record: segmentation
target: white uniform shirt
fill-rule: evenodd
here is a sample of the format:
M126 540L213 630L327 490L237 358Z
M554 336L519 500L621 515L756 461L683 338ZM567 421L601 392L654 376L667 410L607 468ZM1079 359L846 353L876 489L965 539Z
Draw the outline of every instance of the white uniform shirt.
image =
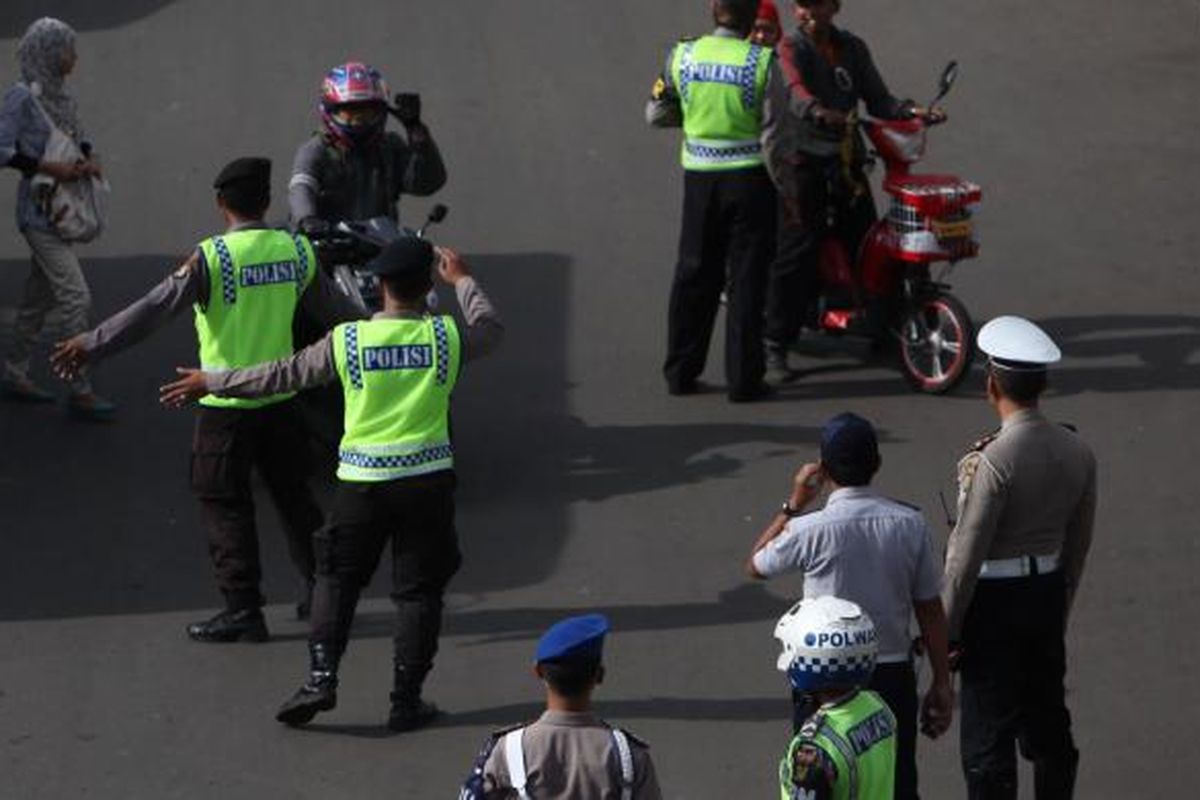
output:
M791 519L782 533L754 555L753 566L765 578L796 570L804 573L804 598L833 595L856 603L866 610L877 628L880 661L904 661L910 650L909 625L913 602L939 598L941 569L933 554L929 527L919 510L880 496L865 487L843 487L831 493L823 509Z

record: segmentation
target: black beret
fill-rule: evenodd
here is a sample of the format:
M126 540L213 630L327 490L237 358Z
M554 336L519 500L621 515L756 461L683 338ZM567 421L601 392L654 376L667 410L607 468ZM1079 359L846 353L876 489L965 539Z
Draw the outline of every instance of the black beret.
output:
M435 260L435 252L429 241L411 236L405 236L390 243L371 261L367 264L367 268L373 273L380 276L415 276L421 274L428 274L432 268Z
M269 187L271 171L271 163L270 159L258 157L243 157L234 160L226 165L217 176L213 184L214 188L219 189L232 182L243 181L251 182Z

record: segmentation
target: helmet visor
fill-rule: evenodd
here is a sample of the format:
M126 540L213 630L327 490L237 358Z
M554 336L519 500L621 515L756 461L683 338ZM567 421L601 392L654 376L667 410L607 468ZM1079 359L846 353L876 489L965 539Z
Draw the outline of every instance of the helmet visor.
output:
M383 120L386 111L380 103L353 103L339 106L331 110L330 115L337 124L349 129L364 129L378 126Z

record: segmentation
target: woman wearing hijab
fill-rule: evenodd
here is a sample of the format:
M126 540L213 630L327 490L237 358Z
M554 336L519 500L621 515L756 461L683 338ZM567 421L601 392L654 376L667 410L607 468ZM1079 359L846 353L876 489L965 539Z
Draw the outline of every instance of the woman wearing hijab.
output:
M47 316L54 310L60 315L67 337L87 330L91 294L71 244L57 235L44 210L46 198L30 184L38 172L63 183L100 174L99 165L89 157L91 149L78 118L76 102L63 85L76 63L75 32L67 23L48 17L34 21L21 39L16 50L21 81L8 90L0 104L0 164L22 172L17 192L17 225L31 249L32 266L14 324L13 337L0 374L0 395L7 399L34 403L53 402L54 395L36 385L29 376L30 355ZM115 406L94 393L86 373L71 380L68 408L73 415L89 419L111 418ZM77 143L86 158L76 163L42 160L51 132L51 123Z

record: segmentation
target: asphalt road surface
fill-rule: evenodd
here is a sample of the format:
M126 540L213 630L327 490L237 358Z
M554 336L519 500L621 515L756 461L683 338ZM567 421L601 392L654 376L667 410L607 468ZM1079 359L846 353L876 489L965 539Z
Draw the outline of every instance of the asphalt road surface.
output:
M821 421L847 408L874 419L884 435L881 490L923 506L944 539L938 491L951 495L955 459L994 424L976 373L953 397L919 397L854 343L821 342L802 361L807 373L770 404L729 406L721 393L669 398L659 375L680 202L676 134L645 128L641 106L671 40L709 28L704 0L354 2L189 0L6 2L0 13L0 83L14 81L14 40L37 14L54 13L80 26L79 65L71 84L114 185L109 233L83 251L98 319L135 298L217 225L210 179L230 157L261 153L275 159L275 196L282 199L293 149L315 127L315 90L325 68L353 56L380 66L395 89L419 91L452 176L438 199L453 208L437 239L463 249L505 315L510 339L494 360L471 366L459 387L455 421L461 473L460 528L467 563L452 585L442 648L427 693L451 713L437 727L400 737L385 734L391 624L384 580L375 582L345 661L340 705L305 731L281 728L271 714L305 674L304 628L289 617L295 593L273 512L262 511L271 643L215 647L187 642L182 628L217 605L186 473L191 414L158 409L155 388L196 354L186 319L97 370L98 387L122 405L112 426L72 423L59 408L0 407L0 796L7 798L450 798L489 729L537 714L540 688L528 672L536 636L560 615L602 609L614 623L599 711L650 741L667 798L774 797L776 763L788 737L788 693L774 665L773 623L799 589L794 581L749 586L739 571L750 544L784 495L792 468L811 457ZM1046 403L1050 416L1076 424L1101 459L1101 501L1095 544L1070 627L1068 688L1082 760L1078 797L1184 797L1194 786L1197 647L1196 409L1200 393L1200 276L1198 270L1200 11L1193 0L1144 3L848 0L840 21L866 38L894 91L926 100L945 61L959 59L962 75L947 103L952 122L932 134L927 169L957 172L982 184L981 259L960 265L951 282L978 320L1015 312L1042 322L1067 353ZM920 768L926 797L962 797L956 734L920 747ZM14 306L27 268L24 245L10 221L0 239L0 306ZM0 219L12 220L13 172L0 186ZM420 217L433 201L405 200L407 218ZM717 349L706 379L721 386Z

